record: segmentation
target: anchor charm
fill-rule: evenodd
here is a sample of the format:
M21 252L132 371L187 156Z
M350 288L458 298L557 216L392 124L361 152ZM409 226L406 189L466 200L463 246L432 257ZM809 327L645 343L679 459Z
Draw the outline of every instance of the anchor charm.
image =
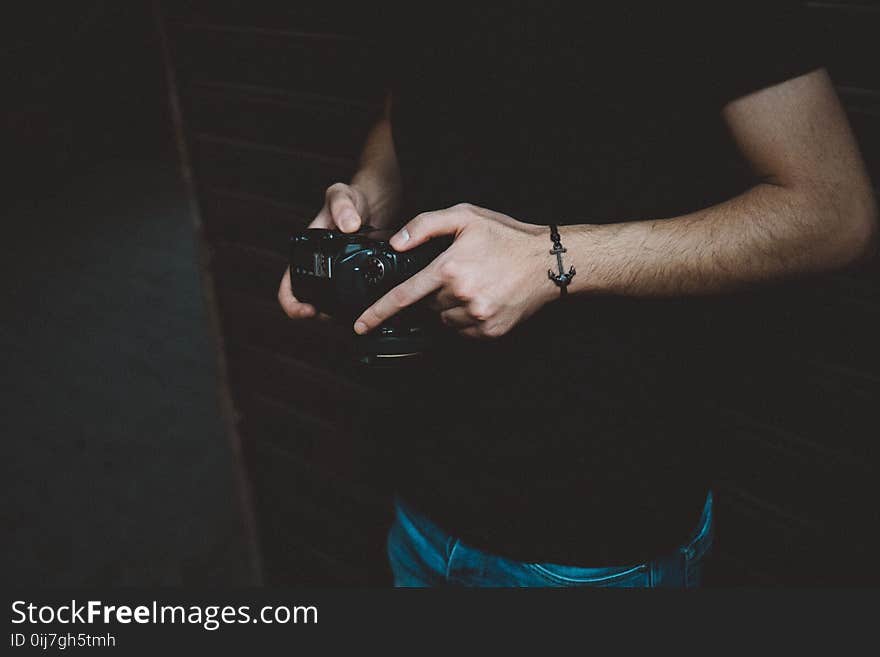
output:
M562 259L562 253L565 253L567 250L559 244L554 244L554 248L548 252L556 256L559 273L555 275L552 270L548 268L548 278L561 288L561 293L565 294L568 285L576 273L575 267L571 266L567 274L564 270Z

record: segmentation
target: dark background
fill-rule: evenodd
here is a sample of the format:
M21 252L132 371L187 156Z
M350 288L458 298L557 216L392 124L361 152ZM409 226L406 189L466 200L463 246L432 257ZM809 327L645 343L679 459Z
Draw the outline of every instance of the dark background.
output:
M369 586L389 584L383 549L390 494L380 475L382 447L365 439L352 411L379 400L356 382L344 332L286 320L275 302L289 232L310 222L329 183L349 177L366 130L380 105L373 64L377 50L364 26L383 11L381 3L353 10L352 3L190 1L32 3L5 22L5 121L11 138L4 215L7 238L3 342L6 432L10 447L2 523L9 531L6 577L17 583L244 583ZM822 277L792 291L791 332L767 339L763 366L746 381L747 394L724 396L717 407L722 468L718 483L719 537L707 583L714 586L879 584L876 419L880 388L878 267L876 260L863 269ZM829 68L853 122L876 185L880 177L880 90L875 57L880 7L870 2L809 2L810 11L829 52ZM758 320L743 321L743 340L731 350L751 348Z
M3 23L3 182L3 320L0 326L4 495L0 499L0 524L3 528L3 582L20 585L131 585L248 583L259 578L256 556L236 482L238 472L217 383L218 365L200 275L191 208L178 168L160 48L149 2L16 2L16 11L5 11Z

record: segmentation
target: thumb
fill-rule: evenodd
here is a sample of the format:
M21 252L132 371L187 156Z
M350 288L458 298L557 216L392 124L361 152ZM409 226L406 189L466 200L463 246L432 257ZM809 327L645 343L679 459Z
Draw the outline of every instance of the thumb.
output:
M365 221L366 205L360 194L352 187L342 184L330 186L326 195L327 206L334 223L343 232L349 233L357 231Z
M423 213L418 215L401 228L390 240L391 245L395 250L404 251L424 243L433 238L445 235L456 235L467 224L467 219L457 212L450 209Z

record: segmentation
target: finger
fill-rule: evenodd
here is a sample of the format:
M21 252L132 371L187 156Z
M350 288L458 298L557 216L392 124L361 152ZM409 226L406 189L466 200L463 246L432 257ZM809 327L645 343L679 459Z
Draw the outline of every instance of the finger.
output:
M303 303L298 301L291 290L289 269L286 270L279 286L278 295L278 300L285 313L292 319L303 319L313 317L317 314L315 307L310 304Z
M414 247L427 241L432 238L444 235L455 235L470 221L464 213L454 208L419 214L398 231L390 240L391 246L398 251L403 251Z
M310 228L332 229L336 227L333 222L330 212L326 205L325 205L314 219L307 227Z
M471 316L465 307L460 306L440 312L440 318L444 325L457 329L462 329L478 325L478 321Z
M367 333L377 327L393 315L431 293L441 285L441 281L436 272L436 266L429 266L391 290L363 312L355 322L354 327L355 332L359 334Z
M428 307L436 312L440 312L463 305L463 301L450 292L447 288L441 288L437 293L431 296L428 302Z
M458 331L459 335L467 338L474 339L485 339L486 337L483 333L481 327L477 326L469 326Z
M346 185L334 185L327 189L326 198L326 205L329 209L332 220L336 227L344 232L349 233L357 231L362 223L361 214L356 205L355 196L350 187Z

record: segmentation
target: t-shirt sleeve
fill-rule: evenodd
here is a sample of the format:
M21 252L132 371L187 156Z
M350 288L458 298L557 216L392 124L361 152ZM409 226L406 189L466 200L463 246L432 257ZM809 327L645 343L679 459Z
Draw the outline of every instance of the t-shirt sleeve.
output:
M711 42L708 74L720 105L762 89L802 75L825 66L821 44L804 2L800 0L741 0L737 2L713 3L713 7L717 7L710 36ZM726 4L731 9L721 10Z

